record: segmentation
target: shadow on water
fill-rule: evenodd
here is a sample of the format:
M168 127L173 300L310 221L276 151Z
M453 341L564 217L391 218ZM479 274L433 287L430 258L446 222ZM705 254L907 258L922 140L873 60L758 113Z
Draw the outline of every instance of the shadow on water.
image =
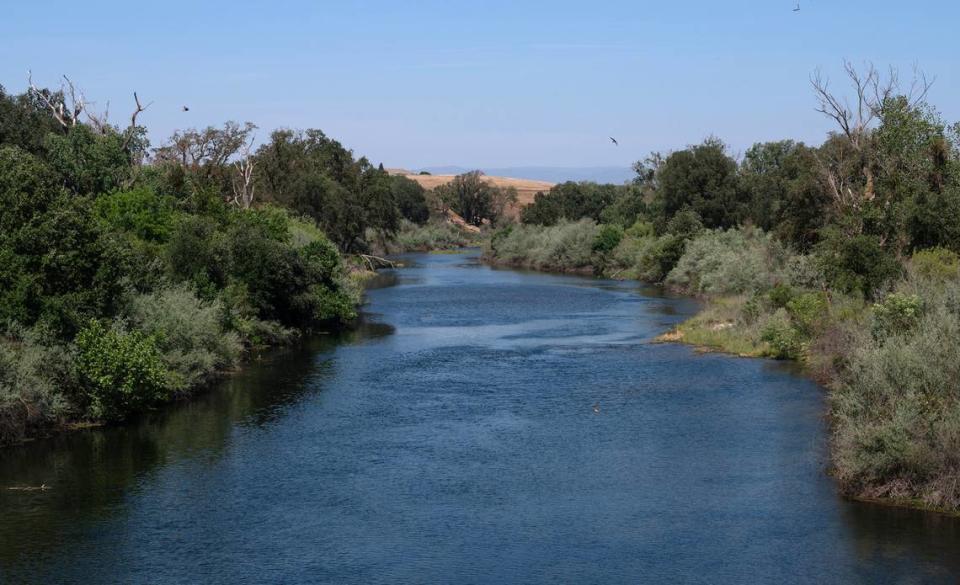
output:
M869 502L863 502L849 500L843 502L842 511L844 523L851 529L854 552L866 565L887 567L889 572L898 571L902 574L905 565L916 565L916 582L931 582L935 579L955 583L960 582L960 518L954 516Z
M270 350L189 402L174 404L124 425L71 432L4 450L0 455L0 577L5 573L3 568L43 557L44 549L55 549L67 544L65 535L84 525L92 526L120 511L127 493L134 492L159 468L191 457L214 461L230 449L231 436L238 427L274 425L308 393L322 391L326 380L337 373L331 349L393 334L392 326L361 319L355 329L341 333L314 336L294 346ZM25 491L8 488L43 485L46 489Z

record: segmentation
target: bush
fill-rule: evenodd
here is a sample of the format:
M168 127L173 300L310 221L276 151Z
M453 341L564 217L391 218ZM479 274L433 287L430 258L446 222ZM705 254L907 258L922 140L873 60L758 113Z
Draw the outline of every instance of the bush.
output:
M240 356L241 346L237 333L224 330L222 321L224 309L219 299L211 302L203 302L188 288L179 286L137 296L132 299L129 311L132 324L149 338L155 340L157 349L161 352L165 368L169 374L167 385L172 391L183 392L208 381L220 371L234 366Z
M960 507L960 485L955 480L960 465L960 394L956 391L960 377L960 318L939 306L921 317L913 335L895 335L880 341L868 341L851 352L850 365L833 389L831 406L836 474L847 490L861 495L920 501L932 507Z
M649 222L641 220L638 220L625 231L625 236L638 239L642 238L653 237L655 234L654 226Z
M155 339L138 331L127 331L117 323L108 329L100 321L93 320L77 335L76 342L78 351L77 366L85 388L88 412L91 417L110 421L122 420L129 415L143 410L169 397L167 372Z
M707 231L687 242L683 255L667 276L666 283L673 288L688 292L704 294L734 294L745 293L769 287L782 277L787 254L784 248L768 234L752 229L735 229L724 231Z
M786 310L778 309L767 321L763 326L761 332L761 340L769 344L771 357L778 359L796 359L801 356L802 340L800 333L794 327Z
M873 309L874 320L872 329L874 337L878 340L882 340L892 335L901 335L908 334L918 325L923 313L923 301L919 296L900 293L891 293L880 303L874 304Z
M805 292L795 296L786 303L786 309L798 331L808 338L819 328L819 324L827 317L828 309L827 294L820 292Z
M624 235L624 231L619 225L602 225L594 239L592 250L604 254L612 252L619 244Z
M176 221L176 214L173 198L158 195L148 188L142 187L129 191L116 192L97 198L95 205L96 213L111 226L119 230L131 233L144 240L162 242L168 239L174 228Z
M225 286L230 267L231 251L226 237L217 221L206 216L187 216L178 222L166 246L166 262L174 281L189 281L204 298L213 298L218 290Z
M69 350L59 345L47 345L40 340L36 332L16 329L0 337L0 445L17 442L51 427L60 419L68 415L70 411L68 396L74 385L73 356Z
M671 234L667 234L654 240L648 249L646 255L640 259L640 268L639 272L647 282L662 282L675 267L684 253L687 242L687 239L682 236Z
M782 283L778 283L769 290L766 295L769 301L774 308L786 308L788 304L797 294L795 290L790 286Z
M831 232L817 247L822 268L827 280L835 289L845 292L859 292L869 299L875 298L896 277L902 273L901 266L893 256L885 250L876 236L864 234L848 237L838 232Z
M432 221L420 226L404 218L392 243L388 244L388 251L392 253L453 249L468 246L474 243L474 237L457 226L444 220Z
M487 247L487 255L507 264L538 269L563 271L591 268L594 262L593 246L600 229L593 220L586 219L576 222L561 222L554 226L520 225L503 230L493 237Z
M942 281L956 279L960 273L960 257L953 251L940 247L916 251L911 258L911 265L916 274L933 280Z

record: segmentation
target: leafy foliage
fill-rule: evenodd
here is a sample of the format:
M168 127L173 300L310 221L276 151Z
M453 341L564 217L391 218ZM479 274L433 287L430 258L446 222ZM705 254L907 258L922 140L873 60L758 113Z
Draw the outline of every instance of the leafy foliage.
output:
M84 382L89 402L88 411L92 417L108 420L121 420L134 413L144 410L167 397L167 372L154 337L147 336L137 331L125 331L119 324L108 328L94 319L77 335L76 342L78 351L77 366Z
M440 199L469 223L479 227L485 222L496 223L503 215L507 204L516 200L516 191L509 189L502 189L483 179L480 171L474 171L456 176L453 180L437 189Z

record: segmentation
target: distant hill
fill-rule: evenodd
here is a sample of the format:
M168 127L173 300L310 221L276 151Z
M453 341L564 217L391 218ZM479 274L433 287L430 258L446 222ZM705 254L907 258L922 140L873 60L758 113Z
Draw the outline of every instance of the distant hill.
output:
M634 178L635 174L630 167L603 166L599 167L560 167L538 166L524 166L526 167L478 168L488 176L509 177L554 183L569 181L589 181L603 183L621 184ZM455 166L422 167L416 171L426 171L436 175L455 175L478 169Z
M511 215L515 215L519 209L533 202L535 195L539 192L549 191L554 184L552 182L510 177L496 176L485 174L484 179L501 188L512 187L517 190L517 204L511 210ZM420 175L405 169L386 169L390 174L406 176L416 181L426 189L431 189L449 182L457 175L468 171L463 171L445 174Z

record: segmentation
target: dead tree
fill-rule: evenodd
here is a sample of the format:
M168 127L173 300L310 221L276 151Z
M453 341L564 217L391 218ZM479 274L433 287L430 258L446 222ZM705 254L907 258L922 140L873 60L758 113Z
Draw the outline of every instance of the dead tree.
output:
M859 209L862 204L875 198L873 164L869 143L875 123L881 118L883 110L889 99L899 95L905 96L910 106L914 107L924 100L933 82L927 78L923 72L915 68L913 77L908 88L904 88L900 82L898 72L891 67L885 76L872 64L868 64L862 73L850 62L844 60L843 67L855 93L854 103L830 89L828 80L818 71L810 78L818 104L816 110L833 120L853 151L860 159L861 186L840 170L845 166L844 161L820 161L826 184L836 207L843 209Z
M82 92L78 92L75 85L64 75L59 91L52 93L48 90L41 90L32 82L32 71L28 71L28 81L29 91L35 95L48 109L61 126L68 130L78 124L86 106Z
M28 72L28 79L29 91L36 96L47 108L62 127L67 131L81 123L81 115L85 116L89 125L102 135L106 135L112 132L120 132L109 121L109 101L101 114L92 109L93 104L87 100L82 90L64 74L58 92L52 92L40 89L32 82L32 72ZM122 145L123 149L128 152L132 140L136 133L138 115L147 109L153 102L143 105L139 98L138 94L133 92L135 108L131 116L130 125L123 133L124 138Z
M253 178L255 162L251 153L252 147L255 137L254 135L242 148L240 158L233 163L237 171L233 179L233 197L232 202L244 209L249 209L254 199L255 189Z

